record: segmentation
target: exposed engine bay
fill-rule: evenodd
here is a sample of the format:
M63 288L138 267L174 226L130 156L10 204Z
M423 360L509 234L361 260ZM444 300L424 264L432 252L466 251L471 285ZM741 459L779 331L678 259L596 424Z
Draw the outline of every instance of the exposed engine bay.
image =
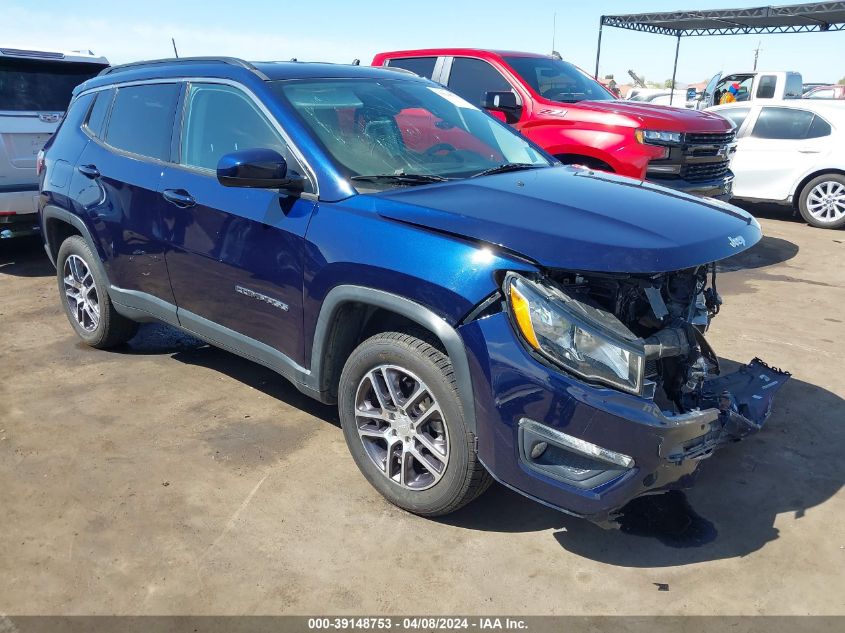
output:
M703 335L723 303L716 287L716 264L708 264L674 272L647 275L587 273L560 271L551 272L548 278L568 297L593 309L592 319L600 318L607 327L641 343L645 351L643 395L650 398L668 415L685 413L696 409L719 408L729 417L741 409L730 390L731 384L722 384L716 378L720 373L719 359ZM769 413L764 411L751 423L758 427ZM754 360L761 366L771 370L760 361ZM753 378L755 373L752 369L747 372Z
M645 378L652 383L655 401L663 410L682 412L700 406L701 387L705 378L719 373L718 359L702 335L718 312L722 301L716 289L715 266L709 265L675 272L648 276L564 273L552 277L569 296L610 313L636 337L642 339L646 350Z

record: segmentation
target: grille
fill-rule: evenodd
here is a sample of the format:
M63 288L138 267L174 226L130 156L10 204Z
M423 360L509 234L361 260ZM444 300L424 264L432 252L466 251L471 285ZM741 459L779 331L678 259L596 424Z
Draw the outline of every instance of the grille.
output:
M685 136L685 142L689 145L699 145L716 144L720 145L733 142L735 137L735 131L724 133L687 133Z
M716 162L698 163L687 164L682 167L681 176L687 180L695 182L711 180L723 177L729 170L729 161Z

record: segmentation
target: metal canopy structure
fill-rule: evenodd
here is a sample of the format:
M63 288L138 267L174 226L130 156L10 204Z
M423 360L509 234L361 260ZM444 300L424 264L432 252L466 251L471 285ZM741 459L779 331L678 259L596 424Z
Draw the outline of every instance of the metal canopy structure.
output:
M676 11L672 12L601 16L597 48L595 76L598 80L603 26L607 26L643 32L673 36L677 38L672 80L670 103L674 94L679 49L680 37L701 36L757 34L845 31L845 2L838 1L733 9Z

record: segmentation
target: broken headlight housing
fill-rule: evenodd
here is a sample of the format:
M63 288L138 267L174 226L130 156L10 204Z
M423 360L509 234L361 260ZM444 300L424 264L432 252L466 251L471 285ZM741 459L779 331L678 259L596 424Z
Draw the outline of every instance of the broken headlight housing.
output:
M560 367L585 380L602 383L635 394L642 393L645 358L642 344L614 315L577 299L548 284L530 280L514 272L505 277L504 288L514 326L531 348Z

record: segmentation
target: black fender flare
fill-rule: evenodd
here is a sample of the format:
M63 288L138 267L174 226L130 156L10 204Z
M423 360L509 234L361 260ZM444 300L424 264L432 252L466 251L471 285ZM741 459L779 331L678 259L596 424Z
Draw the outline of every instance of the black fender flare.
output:
M312 387L319 389L323 372L322 361L332 325L339 309L345 303L354 302L384 309L398 314L418 324L436 336L442 344L452 364L462 406L467 423L472 432L476 434L477 428L471 375L466 349L462 339L456 330L445 320L423 305L401 296L380 290L354 285L341 285L335 287L328 293L323 301L315 329L312 347L309 377Z
M99 264L102 266L102 261L103 255L92 235L90 230L86 223L78 216L60 207L48 204L41 211L42 220L44 245L47 255L54 267L56 266L55 256L51 249L51 245L49 241L50 237L47 229L48 221L52 219L60 221L73 226L82 236L100 260ZM56 254L61 244L55 244Z

